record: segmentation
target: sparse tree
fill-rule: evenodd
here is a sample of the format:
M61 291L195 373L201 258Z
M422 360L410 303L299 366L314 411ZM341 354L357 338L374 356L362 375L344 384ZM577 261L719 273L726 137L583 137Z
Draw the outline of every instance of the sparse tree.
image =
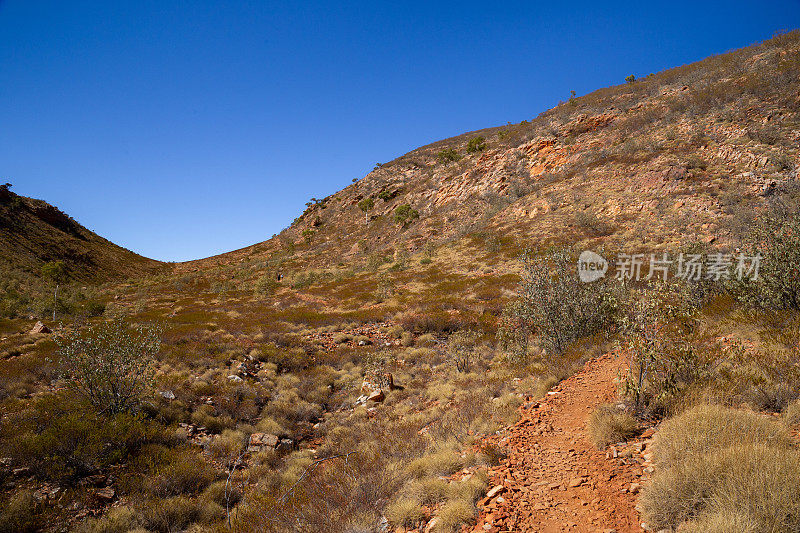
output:
M634 83L636 80L636 79L635 75L631 74L625 78L625 81L630 84Z
M358 207L365 213L365 224L369 224L369 213L374 207L374 201L371 196L363 199L358 203Z
M53 321L56 321L56 313L58 298L59 285L66 281L67 275L66 267L62 261L54 261L44 264L41 270L42 277L50 280L56 284L54 295L53 314Z
M480 334L470 330L461 330L449 335L447 351L449 359L456 368L458 372L467 372L474 363L478 354L478 341L480 338Z

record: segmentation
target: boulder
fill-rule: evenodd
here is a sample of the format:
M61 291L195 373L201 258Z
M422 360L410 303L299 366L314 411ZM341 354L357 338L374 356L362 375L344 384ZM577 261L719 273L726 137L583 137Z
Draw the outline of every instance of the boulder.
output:
M283 438L277 443L276 450L280 452L287 453L291 452L294 448L294 440L287 438Z
M240 383L244 381L240 376L231 374L233 375L229 375L228 378L231 382L236 383Z
M380 402L384 401L385 397L384 391L379 389L373 392L367 396L367 400L370 401L376 402Z
M111 487L106 487L95 491L95 495L100 499L106 501L112 501L115 497L115 490Z
M168 390L166 391L159 391L159 395L163 398L170 401L174 400L176 398L174 392Z
M279 443L279 439L276 435L264 433L253 433L250 437L248 447L248 452L255 453L268 449L274 449Z
M33 328L31 329L30 334L44 334L51 333L51 330L44 324L41 321L37 321Z

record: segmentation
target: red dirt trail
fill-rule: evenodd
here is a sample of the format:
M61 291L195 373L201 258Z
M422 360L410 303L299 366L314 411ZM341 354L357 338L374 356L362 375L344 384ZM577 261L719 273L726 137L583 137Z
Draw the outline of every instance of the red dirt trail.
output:
M507 452L507 458L489 472L495 486L479 504L480 513L474 531L489 533L514 532L606 532L625 533L642 531L639 513L635 509L638 487L643 471L639 453L627 452L614 459L612 452L595 450L588 436L585 424L590 414L597 406L614 400L617 394L615 379L626 366L622 356L611 353L589 361L582 370L562 382L539 402L533 402L521 408L522 419L496 438L495 442Z

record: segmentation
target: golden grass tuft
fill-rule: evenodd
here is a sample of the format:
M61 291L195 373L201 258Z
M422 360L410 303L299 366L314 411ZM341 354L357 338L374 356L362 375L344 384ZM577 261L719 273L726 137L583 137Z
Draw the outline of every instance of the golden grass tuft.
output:
M399 527L413 528L421 522L424 517L424 513L419 502L412 498L402 497L388 504L384 511L385 515L392 525Z
M642 492L640 503L645 521L656 530L684 528L688 531L797 531L800 527L800 486L796 482L800 474L800 454L781 423L753 413L711 406L700 406L664 423L653 446L657 469L652 481Z
M435 529L436 533L451 533L459 530L460 526L468 522L474 518L476 514L476 507L470 502L463 499L453 499L444 504L440 509L437 515L438 520Z
M610 404L606 404L600 406L593 411L587 423L587 428L591 439L593 443L598 449L602 449L610 444L618 442L624 442L637 435L640 429L637 420L631 415Z
M653 443L654 457L657 466L669 466L693 456L700 456L715 450L735 445L764 443L785 448L791 447L792 443L791 438L785 428L766 417L753 412L731 409L714 405L700 405L686 411L679 416L665 421L661 426Z

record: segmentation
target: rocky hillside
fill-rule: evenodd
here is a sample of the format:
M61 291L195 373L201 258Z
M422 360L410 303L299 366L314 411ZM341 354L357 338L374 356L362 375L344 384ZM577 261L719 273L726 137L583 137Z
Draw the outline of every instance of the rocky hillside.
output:
M638 248L657 249L690 238L724 245L739 228L746 226L770 194L795 188L800 139L800 35L795 31L758 44L570 99L530 120L472 132L424 146L376 168L366 176L334 195L310 201L305 212L275 239L213 260L227 262L236 257L294 245L321 263L351 258L364 251L413 251L430 242L444 242L470 234L483 244L499 239L504 245L532 247L559 241L623 249ZM409 219L396 218L397 209L408 204Z
M69 278L76 281L106 281L111 279L132 276L154 270L161 262L145 258L118 246L88 230L57 208L43 201L16 195L5 185L0 190L0 266L4 269L38 276L43 264L52 261L61 261L65 264Z

